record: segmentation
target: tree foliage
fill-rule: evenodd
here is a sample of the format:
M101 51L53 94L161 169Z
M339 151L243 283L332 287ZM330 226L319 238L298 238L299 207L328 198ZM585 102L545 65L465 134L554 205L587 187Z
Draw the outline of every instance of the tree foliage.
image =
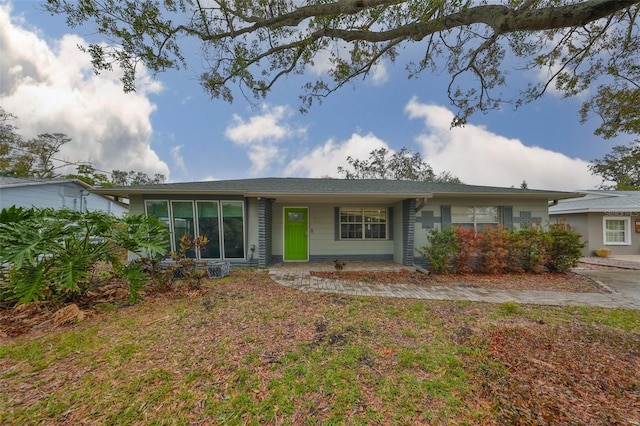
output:
M628 145L617 146L613 147L610 153L606 154L603 158L594 160L589 167L592 174L599 176L604 180L600 187L604 189L629 190L640 190L640 140ZM613 184L606 183L611 181Z
M446 92L459 113L452 124L461 126L473 112L497 108L504 102L512 102L516 107L540 97L551 84L568 97L590 90L593 96L584 103L581 113L583 121L595 114L603 120L596 133L609 137L621 132L639 133L640 127L637 105L640 98L640 42L637 22L640 0L505 0L489 2L481 0L271 0L215 0L204 2L192 0L87 0L80 2L68 0L47 0L48 12L65 15L70 26L89 25L110 41L109 45L98 43L82 47L90 55L96 72L110 71L115 64L123 70L123 86L126 91L135 90L136 65L140 63L155 72L187 66L182 47L191 40L201 43L206 68L200 77L201 84L211 96L231 101L234 85L258 98L273 90L277 81L291 74L302 74L317 63L329 63L329 69L316 81L307 81L302 90L302 110L358 77L368 76L381 61L394 62L402 49L420 49L421 59L407 64L408 75L413 78L425 71L445 71L452 77ZM526 86L513 98L502 98L501 89L509 83L510 71L515 69L546 73L544 81Z
M141 285L140 266L123 266L121 257L124 249L129 250L143 256L152 257L166 252L167 229L158 219L142 215L129 215L122 219L100 212L83 213L67 210L11 208L2 210L0 228L0 264L7 276L7 280L0 280L0 301L24 303L46 299L51 300L69 299L85 293L95 284L94 274L96 266L101 262L109 262L121 277L129 282L132 301L136 299Z
M439 175L436 175L430 165L422 160L420 153L415 153L403 146L401 150L392 154L386 148L374 149L369 154L369 159L365 160L355 159L348 155L347 161L352 169L345 168L339 165L338 172L346 179L375 179L406 180L451 183L462 183L459 179L448 172L444 172Z
M141 185L162 183L166 180L164 174L155 174L152 178L143 172L113 170L109 173L111 178L107 176L107 172L97 171L92 164L84 163L76 164L76 173L60 175L57 171L58 168L75 164L63 160L61 166L54 166L53 161L64 144L68 143L73 139L62 133L47 133L41 134L32 139L26 140L17 132L18 128L10 122L18 117L0 108L0 176L35 178L46 178L63 177L69 179L77 179L93 186L120 186Z

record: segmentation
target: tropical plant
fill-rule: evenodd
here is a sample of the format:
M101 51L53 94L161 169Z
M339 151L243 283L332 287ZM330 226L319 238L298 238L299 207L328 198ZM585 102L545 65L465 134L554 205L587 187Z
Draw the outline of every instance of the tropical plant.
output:
M140 281L133 271L134 266L123 266L123 253L128 250L144 255L153 255L166 251L162 245L166 240L166 228L154 220L143 215L132 215L122 219L100 212L79 213L68 210L30 209L23 212L3 210L1 215L9 220L0 223L0 265L8 269L6 281L0 285L0 300L7 302L28 302L46 299L63 300L74 298L87 292L92 286L96 266L101 262L109 262L117 273L122 272L128 277L132 299L137 297Z

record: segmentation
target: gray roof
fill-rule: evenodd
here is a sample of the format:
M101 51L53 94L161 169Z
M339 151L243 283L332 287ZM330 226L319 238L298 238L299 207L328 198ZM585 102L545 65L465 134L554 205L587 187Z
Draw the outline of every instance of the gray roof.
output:
M19 187L33 186L55 184L72 183L77 184L85 188L89 189L90 185L82 181L74 179L54 178L34 178L14 177L0 176L0 188Z
M426 182L366 179L362 180L295 178L256 178L249 179L175 183L135 186L97 188L92 191L97 193L125 197L138 194L178 194L241 195L249 197L271 197L296 195L313 196L349 195L358 196L387 196L411 198L430 197L436 195L495 195L524 196L552 200L582 196L572 192L547 191L539 190Z
M621 191L601 190L597 191L583 191L584 197L577 199L563 200L549 209L550 214L582 213L589 212L621 212L640 211L640 191Z

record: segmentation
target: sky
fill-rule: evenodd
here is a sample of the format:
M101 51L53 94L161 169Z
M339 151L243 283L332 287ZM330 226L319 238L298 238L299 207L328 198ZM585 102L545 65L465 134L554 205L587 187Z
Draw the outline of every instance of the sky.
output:
M592 134L598 122L579 123L580 98L565 99L551 89L542 99L515 110L508 107L486 114L478 113L462 128L449 128L454 113L446 95L447 76L424 73L418 78L408 79L404 65L412 54L419 54L419 46L412 46L395 64L383 63L371 75L343 88L303 115L299 111L303 83L317 78L320 68L310 69L304 77L289 77L279 83L274 92L259 102L237 96L233 104L211 98L201 89L197 77L204 70L195 49L187 49L188 68L154 75L140 67L136 93L124 93L117 72L94 75L88 56L77 47L97 40L90 28L68 28L63 16L52 16L42 10L41 2L28 0L0 1L0 106L19 118L13 121L22 137L30 138L42 133L64 133L73 139L55 157L66 162L91 162L99 171L130 170L164 174L169 182L270 177L340 177L338 167L348 167L347 157L366 159L372 150L385 147L393 153L404 147L420 154L436 173L449 172L468 184L518 188L524 180L531 189L574 191L596 188L602 181L588 171L589 162L602 157L614 146L632 142L632 136L606 140ZM527 76L515 69L511 73L518 84L541 77L534 72ZM61 172L74 172L61 166Z

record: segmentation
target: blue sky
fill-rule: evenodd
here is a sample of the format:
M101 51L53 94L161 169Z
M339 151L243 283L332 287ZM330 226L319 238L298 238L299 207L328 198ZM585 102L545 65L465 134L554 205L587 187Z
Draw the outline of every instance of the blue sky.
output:
M36 1L0 1L0 106L20 117L15 123L26 137L46 132L63 132L74 139L58 156L68 161L91 161L99 170L135 170L166 174L171 182L269 176L338 177L337 166L346 166L346 157L366 158L370 150L385 147L393 151L406 147L421 154L436 172L449 171L471 185L518 186L525 179L531 188L569 190L593 188L601 182L587 171L588 162L606 154L614 146L632 141L632 136L607 141L593 135L597 122L579 123L580 99L563 99L551 91L540 100L514 111L508 106L500 111L474 115L464 128L448 129L453 113L446 96L447 75L422 74L418 79L408 80L404 65L421 45L410 46L396 64L384 63L373 76L341 89L303 115L298 112L301 87L309 79L314 80L321 69L311 69L306 76L283 79L264 101L249 103L237 92L234 104L212 99L201 90L196 76L203 70L195 48L191 48L189 68L151 76L142 68L137 93L123 94L116 72L94 76L87 57L75 46L96 40L89 28L69 29L63 17L47 15ZM540 76L513 71L513 85L504 90L513 91Z

